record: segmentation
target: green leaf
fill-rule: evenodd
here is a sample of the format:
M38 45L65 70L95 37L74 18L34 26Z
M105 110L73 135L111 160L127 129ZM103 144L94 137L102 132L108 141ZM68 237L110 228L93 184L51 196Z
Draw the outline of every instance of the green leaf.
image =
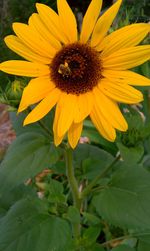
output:
M7 211L1 206L0 207L0 219L3 218L3 215L4 217Z
M101 219L96 216L92 214L85 212L84 212L82 213L83 217L84 224L95 225L100 224L101 221L99 220Z
M144 167L147 168L148 171L150 167L150 154L147 155L145 155L142 162Z
M46 136L36 133L29 132L22 135L18 136L16 140L12 144L9 149L4 160L1 165L0 170L0 196L7 190L11 190L16 186L24 182L29 178L32 178L44 169L50 167L58 160L59 156L59 152L49 141Z
M85 244L85 247L86 245L91 247L91 245L95 243L101 231L101 227L99 225L97 226L92 226L84 230L83 236L83 240Z
M131 165L139 162L141 159L144 153L144 149L143 145L140 144L134 147L127 147L125 146L121 143L117 143L117 145L120 151L122 157L125 162L130 164Z
M4 216L12 205L19 200L24 198L30 195L30 196L37 197L36 191L30 186L26 186L23 184L22 184L9 191L6 190L3 196L0 197L0 218Z
M58 160L53 166L53 170L54 170L56 174L61 174L62 176L62 174L66 175L66 165L64 160L62 159Z
M120 245L112 249L112 251L137 251L135 249L130 247L126 245ZM145 251L144 249L143 251Z
M145 150L150 156L150 137L147 137L147 138L144 143L145 149ZM150 127L149 130L150 132Z
M46 191L47 190L49 194L48 197L48 201L52 203L65 202L66 200L66 198L64 194L63 193L63 184L57 181L58 180L50 179L50 183L46 185L48 186L47 187Z
M95 146L90 145L86 144L79 144L77 148L75 149L74 154L74 166L77 168L79 168L79 171L83 173L81 173L82 178L87 178L91 180L92 179L98 175L105 167L109 165L113 162L114 158L112 155L105 151Z
M11 206L18 201L29 196L37 197L37 194L35 189L32 188L34 187L23 185L25 184L21 184L10 191L6 190L4 194L0 199L0 204L7 212Z
M90 180L94 179L100 172L103 168L110 164L112 161L109 162L109 164L105 163L105 160L104 163L102 159L97 159L93 157L89 158L88 158L84 160L83 160L82 164L82 168L83 172L82 178L88 178ZM103 154L102 155L103 157Z
M142 75L147 76L147 78L150 78L150 71L149 73L150 64L148 60L147 62L146 62L140 66L142 73ZM148 2L147 1L147 3L148 3ZM149 90L149 89L148 88L148 90Z
M120 133L120 139L124 146L125 145L127 147L136 147L138 144L143 142L143 140L145 137L146 136L144 131L145 125L142 117L141 114L131 107L129 105L128 108L130 112L126 113L125 116L126 119L128 124L128 129L126 132ZM118 139L119 141L119 138Z
M90 246L90 250L89 248L88 251L106 251L104 249L100 244L96 243L97 244L93 244L91 248ZM87 250L87 249L86 248L86 250Z
M74 224L74 223L79 224L80 224L80 214L77 208L73 206L70 206L68 209L68 211L66 215L66 219L67 217L69 221Z
M16 112L10 112L10 117L12 124L13 128L15 131L17 136L19 136L21 134L29 132L40 132L44 133L44 132L41 128L39 124L40 123L35 123L25 126L23 126L23 122L26 116L27 116L27 112L21 113L16 116Z
M149 251L150 249L150 232L149 235L144 237L141 237L138 242L138 244L137 251Z
M7 251L17 251L15 250L22 251L46 251L50 250L61 251L66 251L71 242L71 231L69 225L66 221L59 218L55 216L50 216L47 212L48 208L45 206L44 202L37 199L28 199L22 200L18 202L10 209L5 217L1 220L0 231L1 235L0 236L0 250Z
M150 229L150 173L143 168L138 166L131 167L120 168L114 175L105 189L98 195L93 198L93 203L98 213L105 219L110 223L124 228L139 229Z
M129 246L131 248L132 248L136 247L137 243L137 239L134 235L134 237L131 237L123 240L121 244L123 244ZM143 234L143 233L142 232L142 234Z
M53 109L51 112L42 119L39 121L35 123L27 125L28 126L23 126L23 122L25 118L29 112L24 112L16 116L16 112L12 112L11 111L10 116L12 123L13 127L17 135L17 136L24 133L29 132L38 132L52 138L53 132L52 134L53 116Z

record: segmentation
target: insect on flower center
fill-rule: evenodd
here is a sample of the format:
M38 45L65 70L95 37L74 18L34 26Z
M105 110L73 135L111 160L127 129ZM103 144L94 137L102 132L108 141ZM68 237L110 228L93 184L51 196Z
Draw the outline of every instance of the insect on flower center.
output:
M63 77L71 75L71 70L67 62L63 63L65 64L60 64L58 71L58 73L62 74Z
M85 93L92 90L98 83L102 76L101 75L101 69L102 71L101 62L99 57L99 53L89 46L84 44L78 43L74 43L63 47L62 48L54 57L50 66L51 70L51 80L53 81L57 88L64 92L78 95L81 94Z

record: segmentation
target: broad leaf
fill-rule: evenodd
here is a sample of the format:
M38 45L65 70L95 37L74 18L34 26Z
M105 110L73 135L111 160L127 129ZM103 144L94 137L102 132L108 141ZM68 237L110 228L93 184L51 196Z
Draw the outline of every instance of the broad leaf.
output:
M105 151L95 146L90 145L86 144L81 144L75 149L74 154L74 166L77 168L79 168L79 172L81 172L82 178L86 177L84 178L92 179L98 175L105 167L109 165L113 162L114 158L112 155Z
M139 162L141 159L144 153L144 147L140 144L134 147L127 147L125 146L121 143L117 143L117 145L120 151L122 157L125 162L130 164L131 165Z
M85 247L87 244L87 248L89 245L91 248L91 245L95 243L99 235L100 235L101 229L99 225L95 226L92 226L84 230L83 236L83 240L85 244Z
M74 206L70 206L68 209L68 211L66 215L65 214L66 219L67 217L69 221L74 224L80 224L80 214L79 210L75 207Z
M93 203L95 206L98 213L105 219L110 223L124 228L141 229L150 229L150 173L143 168L138 166L133 167L120 168L114 175L105 189L98 195L94 197Z
M5 217L1 220L0 231L0 250L7 251L14 251L18 250L25 251L46 251L50 250L61 251L66 251L71 242L71 230L68 223L66 221L59 218L55 216L50 216L47 212L48 209L44 202L37 199L28 199L22 200L18 202L10 209Z
M146 237L141 237L139 241L138 240L138 244L137 251L149 251L150 249L150 233L149 231L149 235L145 236Z
M22 184L18 186L11 190L11 191L7 189L2 197L0 197L0 203L1 207L3 207L6 211L7 212L11 206L17 202L18 201L29 196L37 197L37 194L35 189L31 186L27 186L23 184Z
M130 247L126 245L120 245L112 249L112 251L137 251L135 249ZM145 251L144 249L143 251Z
M93 244L90 248L91 249L85 249L88 251L106 251L104 249L100 244L96 243L97 244Z
M48 193L48 201L52 203L66 202L66 198L64 194L63 195L64 190L63 192L64 188L63 190L63 184L57 181L58 180L50 179L50 181L47 185L47 189L46 189Z
M52 132L53 116L53 111L50 112L52 113L50 113L41 120L35 123L27 125L28 126L23 126L23 122L28 113L29 112L24 112L16 116L16 112L12 112L11 111L10 116L12 123L13 127L17 135L17 136L24 133L29 132L41 132L39 133L44 134L49 137L52 136Z
M10 112L10 117L12 124L13 128L15 131L17 136L19 136L21 134L29 132L42 132L40 125L37 123L30 124L26 126L23 126L23 122L28 113L27 112L21 113L16 116L16 112Z
M90 213L84 212L82 213L83 217L83 220L84 224L93 225L98 225L98 223L101 228L101 219L98 217Z
M1 165L0 170L0 194L4 193L6 190L10 190L28 179L33 177L44 169L50 167L58 160L59 156L59 151L52 145L47 137L38 133L33 133L29 132L22 135L18 136L16 140L12 144L9 149L4 160Z

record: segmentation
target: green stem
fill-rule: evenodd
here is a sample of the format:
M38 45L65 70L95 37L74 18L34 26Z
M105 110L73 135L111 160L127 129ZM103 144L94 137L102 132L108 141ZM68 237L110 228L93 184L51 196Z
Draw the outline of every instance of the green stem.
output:
M78 184L74 174L73 161L73 155L72 153L73 151L70 146L67 146L66 150L65 148L66 165L66 168L67 176L71 190L73 198L73 204L80 212L81 202L79 196ZM73 223L73 229L75 237L78 238L80 235L80 225L75 223L74 225Z
M111 164L112 165L107 166L104 169L96 178L91 181L91 184L90 182L88 186L87 184L87 186L83 191L81 195L81 197L82 199L86 197L91 191L92 189L97 183L100 179L104 177L107 173L114 165L120 158L120 154Z

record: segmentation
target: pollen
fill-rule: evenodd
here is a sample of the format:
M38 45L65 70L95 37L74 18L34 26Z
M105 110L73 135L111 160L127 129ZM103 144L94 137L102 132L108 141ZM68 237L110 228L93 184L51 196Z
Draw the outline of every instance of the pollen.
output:
M100 54L88 45L79 43L74 43L63 47L54 57L50 66L51 72L51 79L54 83L57 88L64 92L79 95L87 92L92 90L99 82L102 77L101 73L102 67L100 58Z

